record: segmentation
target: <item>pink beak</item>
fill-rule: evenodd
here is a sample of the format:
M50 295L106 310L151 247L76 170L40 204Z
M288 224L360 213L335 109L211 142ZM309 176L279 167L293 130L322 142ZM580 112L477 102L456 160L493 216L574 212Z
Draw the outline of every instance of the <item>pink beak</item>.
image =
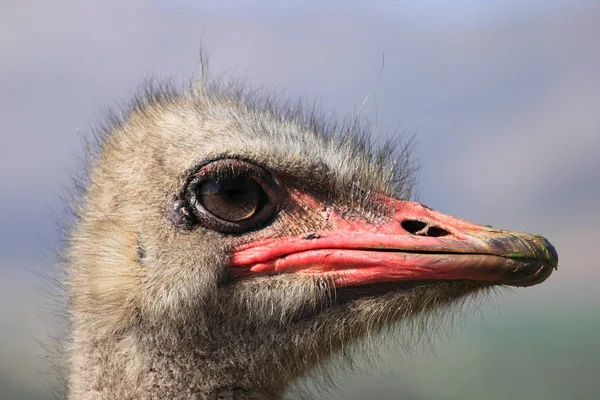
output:
M475 224L437 212L415 202L402 201L383 196L373 198L389 211L383 221L372 222L361 219L344 218L341 213L333 209L328 209L322 229L299 236L292 236L261 240L243 245L235 249L231 259L232 271L239 276L260 274L296 273L320 275L329 279L337 286L355 286L375 283L438 280L466 280L518 286L530 286L540 283L549 277L558 264L558 256L553 246L542 236L496 229ZM326 207L313 198L305 195L295 197L294 201L306 207Z

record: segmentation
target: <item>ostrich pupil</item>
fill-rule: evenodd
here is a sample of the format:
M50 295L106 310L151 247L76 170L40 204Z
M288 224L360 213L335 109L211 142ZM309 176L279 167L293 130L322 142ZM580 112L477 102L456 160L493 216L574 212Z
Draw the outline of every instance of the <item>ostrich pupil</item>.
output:
M208 212L221 219L231 222L240 222L253 216L260 211L266 202L266 196L262 188L253 180L247 177L233 177L207 181L201 184L198 190L198 198L201 204Z

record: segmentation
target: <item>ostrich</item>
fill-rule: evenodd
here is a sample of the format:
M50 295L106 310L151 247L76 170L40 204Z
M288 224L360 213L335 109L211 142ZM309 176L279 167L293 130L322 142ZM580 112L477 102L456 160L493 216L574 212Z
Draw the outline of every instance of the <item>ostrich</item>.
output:
M464 221L438 212L410 200L413 171L409 157L410 146L372 148L367 129L355 120L339 125L296 103L274 101L271 96L243 89L242 85L215 83L203 78L202 83L188 90L174 90L168 85L148 85L123 113L108 124L91 161L80 200L73 206L75 217L65 251L71 332L68 352L68 399L279 399L290 384L350 345L394 323L401 323L453 305L496 285L531 286L546 280L559 262L553 246L542 236L501 230Z

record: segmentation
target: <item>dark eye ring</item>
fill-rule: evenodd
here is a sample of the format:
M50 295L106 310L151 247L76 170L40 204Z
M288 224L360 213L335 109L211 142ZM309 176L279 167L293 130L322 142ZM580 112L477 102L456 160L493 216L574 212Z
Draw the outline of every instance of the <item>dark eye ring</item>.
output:
M221 159L201 165L189 179L183 194L186 206L190 208L196 221L210 229L225 233L241 233L261 228L272 220L277 211L281 192L278 184L274 177L268 171L261 167L246 161L237 159ZM186 221L186 226L191 227L190 221Z

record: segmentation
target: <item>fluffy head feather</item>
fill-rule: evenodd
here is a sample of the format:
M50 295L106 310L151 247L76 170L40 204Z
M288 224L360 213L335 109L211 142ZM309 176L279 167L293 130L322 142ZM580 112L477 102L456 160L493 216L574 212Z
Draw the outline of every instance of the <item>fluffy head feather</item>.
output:
M200 227L193 230L177 229L169 218L169 205L187 173L205 160L227 157L241 158L265 167L293 190L308 192L350 214L358 213L376 218L380 212L368 197L374 192L407 200L413 191L414 169L409 156L411 144L387 143L379 149L372 148L368 125L353 119L341 124L302 103L274 100L269 94L248 90L238 83L226 85L204 79L201 86L178 92L168 85L148 84L130 105L111 117L99 140L97 154L91 155L89 173L80 202L75 205L76 220L69 237L67 282L73 329L70 363L69 396L74 399L193 398L277 398L292 381L349 344L394 322L440 309L487 286L481 284L458 282L380 286L376 289L336 289L326 280L307 275L285 274L233 280L228 269L231 246L251 240L294 234L308 234L320 228L313 209L282 209L274 222L260 230L229 238L220 233Z

